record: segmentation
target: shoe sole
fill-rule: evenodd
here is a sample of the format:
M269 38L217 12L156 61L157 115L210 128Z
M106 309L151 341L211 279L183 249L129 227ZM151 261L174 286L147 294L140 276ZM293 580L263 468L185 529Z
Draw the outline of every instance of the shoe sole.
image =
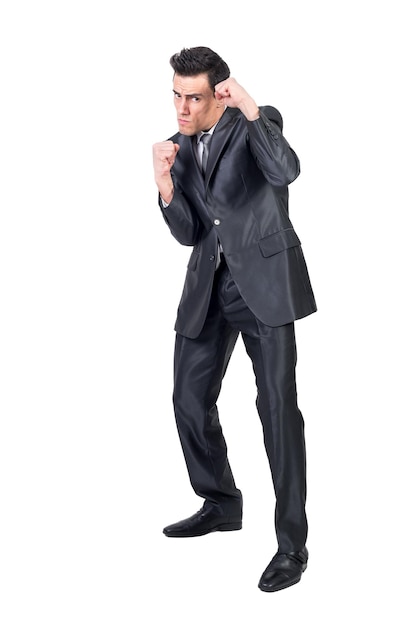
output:
M241 530L242 528L242 522L232 522L230 523L225 523L209 529L194 533L190 534L181 533L177 534L173 533L164 533L167 537L178 538L182 538L202 536L208 534L212 532L221 531L219 532Z

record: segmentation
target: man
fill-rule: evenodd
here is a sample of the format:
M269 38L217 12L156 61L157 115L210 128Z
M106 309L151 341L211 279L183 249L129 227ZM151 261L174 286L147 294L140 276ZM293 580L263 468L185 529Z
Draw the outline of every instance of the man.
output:
M278 550L262 575L258 586L264 591L277 591L299 582L308 560L307 538L304 422L297 404L295 375L296 357L294 321L315 312L316 306L300 243L288 215L288 186L299 174L299 159L282 135L282 117L276 109L270 106L260 107L239 83L231 77L227 63L209 48L196 47L174 54L169 61L174 71L173 90L179 130L170 140L153 145L154 171L162 214L174 237L183 245L193 246L175 326L174 385L173 402L179 436L193 489L204 500L202 508L191 517L164 528L167 537L193 537L216 531L239 530L242 524L242 495L234 483L216 405L224 375L239 333L253 365L257 388L257 402L276 498L275 520Z

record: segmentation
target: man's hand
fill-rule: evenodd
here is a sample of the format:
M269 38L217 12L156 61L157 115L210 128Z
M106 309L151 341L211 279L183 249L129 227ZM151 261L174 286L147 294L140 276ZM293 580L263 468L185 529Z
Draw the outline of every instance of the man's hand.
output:
M257 105L253 99L243 87L233 78L229 78L215 85L215 96L218 100L222 100L225 105L234 108L239 108L249 121L257 120L259 116L259 110Z
M173 166L177 153L180 147L178 144L175 144L171 141L163 141L165 142L160 142L153 145L153 156L154 172L156 180L169 174L172 166Z
M175 161L176 156L180 146L170 141L166 141L153 144L153 154L154 178L162 198L168 205L171 201L174 193L173 184L171 176L171 169Z

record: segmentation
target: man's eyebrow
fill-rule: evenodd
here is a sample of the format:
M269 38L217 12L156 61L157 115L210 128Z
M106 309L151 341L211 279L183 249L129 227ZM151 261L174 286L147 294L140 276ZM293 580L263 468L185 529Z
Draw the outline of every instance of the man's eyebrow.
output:
M191 94L184 94L186 98L187 97L191 98L194 97L202 97L205 95L202 93L193 93ZM178 95L182 95L180 93L173 89L173 93Z

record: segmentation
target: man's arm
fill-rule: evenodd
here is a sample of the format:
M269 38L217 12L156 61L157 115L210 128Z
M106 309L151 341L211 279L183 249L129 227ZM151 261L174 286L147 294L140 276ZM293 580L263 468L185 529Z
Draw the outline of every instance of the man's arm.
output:
M233 78L229 78L215 86L215 97L231 108L239 108L248 121L248 130L251 151L259 167L263 173L267 181L276 186L284 186L289 184L300 174L300 167L299 160L296 154L282 135L282 120L279 112L272 107L262 107L261 111L255 101L241 85Z
M171 169L175 161L180 146L170 141L155 143L153 149L153 153L154 175L159 193L159 202L163 217L169 227L172 234L178 242L184 245L194 245L198 240L201 229L201 223L197 215L189 205L177 185L177 190L172 176Z
M300 173L300 163L298 157L294 151L283 136L281 129L281 117L278 111L272 107L262 107L259 119L247 125L249 138L250 148L259 168L260 168L268 182L275 186L284 186L288 185L296 179Z

